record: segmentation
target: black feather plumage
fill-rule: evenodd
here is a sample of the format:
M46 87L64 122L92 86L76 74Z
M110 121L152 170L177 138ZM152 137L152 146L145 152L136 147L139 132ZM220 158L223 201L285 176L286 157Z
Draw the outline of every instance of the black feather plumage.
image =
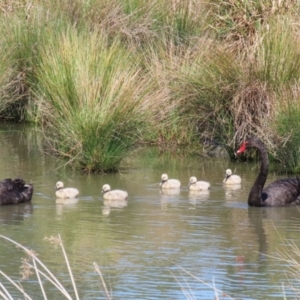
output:
M280 206L300 204L300 180L298 177L292 178L281 179L273 182L264 188L265 183L268 175L268 167L269 165L268 154L265 146L260 139L256 138L250 138L242 144L237 153L238 154L242 153L250 148L256 148L260 155L261 164L259 173L250 191L248 199L248 205L251 206L261 207L264 206Z
M17 179L5 179L1 181L0 182L0 205L16 204L31 201L32 196L33 192L33 185L31 184L25 184L24 180L20 178L15 178Z

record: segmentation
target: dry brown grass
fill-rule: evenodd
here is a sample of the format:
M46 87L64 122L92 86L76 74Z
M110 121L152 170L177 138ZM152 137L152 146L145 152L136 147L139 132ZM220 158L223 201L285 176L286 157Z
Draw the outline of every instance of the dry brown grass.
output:
M51 283L65 298L70 300L75 299L79 300L80 298L68 258L60 235L56 236L46 237L45 240L56 246L61 248L69 274L73 289L71 294L62 284L59 280L42 261L38 258L38 254L36 252L5 236L0 235L0 238L9 242L24 251L26 257L21 259L21 270L22 280L26 280L31 276L36 275L41 292L41 299L48 299L47 295L47 291L45 288L45 281ZM6 274L0 270L0 274L25 298L23 299L32 300L31 296L24 290L19 282L16 282ZM104 291L105 299L112 300L112 293L108 289L99 267L94 261L93 265L100 278ZM5 285L1 283L0 286L0 295L5 299L13 299Z
M276 96L274 92L268 88L267 84L258 81L254 81L244 87L242 85L234 96L231 108L234 118L235 134L233 139L239 144L248 137L253 136L257 136L269 138L275 134L266 120L270 120L274 115L274 103L276 103Z

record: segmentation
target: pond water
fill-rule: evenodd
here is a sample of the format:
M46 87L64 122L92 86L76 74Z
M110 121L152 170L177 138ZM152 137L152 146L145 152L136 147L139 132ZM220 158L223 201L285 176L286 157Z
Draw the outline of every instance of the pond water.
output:
M154 149L136 154L125 160L119 173L86 175L69 168L60 168L63 162L43 154L41 136L32 128L14 125L0 125L0 178L21 177L34 184L35 190L31 203L0 207L0 234L8 237L37 252L39 257L75 298L70 279L61 248L52 244L44 238L60 235L72 269L80 299L107 299L99 276L92 263L97 263L113 299L295 299L299 294L297 285L300 274L292 274L288 260L277 258L290 256L297 261L300 257L293 247L299 245L300 212L298 207L266 208L247 208L247 195L258 171L258 165L217 159L188 158L160 153ZM8 241L1 239L0 248L0 270L15 280L20 280L20 267L25 254ZM116 203L114 207L104 206L100 189L107 182L114 188L125 189L130 194L127 205ZM80 197L75 201L57 201L54 195L54 186L57 180L63 180L65 185L76 187L80 190ZM161 173L168 173L169 177L180 179L183 186L178 193L161 193L158 187ZM190 176L211 182L210 192L190 194L187 187ZM233 189L225 188L222 183L225 171L229 167L236 171L243 179L241 186ZM33 299L43 299L36 277L32 276L20 283ZM48 299L64 299L52 285L44 281ZM15 298L22 296L0 274L0 281ZM277 178L272 167L268 182Z

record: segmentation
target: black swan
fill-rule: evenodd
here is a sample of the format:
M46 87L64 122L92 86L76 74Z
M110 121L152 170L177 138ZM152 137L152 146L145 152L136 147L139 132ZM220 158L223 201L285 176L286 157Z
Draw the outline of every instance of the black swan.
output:
M20 178L15 178L17 179L5 179L1 181L0 182L0 205L15 204L17 204L27 202L31 200L33 192L33 185L31 184L25 184L24 180Z
M239 149L236 153L239 154L244 152L250 148L256 148L260 155L261 164L259 173L253 185L249 194L248 201L248 205L257 207L270 206L281 206L293 204L300 205L300 180L298 177L292 178L281 179L273 182L263 189L267 178L269 162L268 158L268 154L265 146L261 140L257 138L250 138L241 145Z

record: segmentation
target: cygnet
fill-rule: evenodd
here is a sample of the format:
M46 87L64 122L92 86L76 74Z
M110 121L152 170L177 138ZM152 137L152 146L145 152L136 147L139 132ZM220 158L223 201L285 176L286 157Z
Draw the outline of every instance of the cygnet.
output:
M227 169L226 171L226 175L223 181L224 184L240 184L241 182L241 177L238 175L236 175L232 174L232 173L231 169Z
M193 191L206 190L210 189L210 183L205 181L197 181L197 178L194 176L192 176L189 181L189 190Z
M75 198L77 197L79 193L78 189L74 188L64 188L64 185L62 181L58 181L56 184L55 189L56 187L56 193L55 191L56 198L63 199L71 198Z
M111 188L109 184L104 184L102 188L103 198L106 200L126 200L127 196L128 198L128 194L126 191L122 190L117 190L119 189L113 190L111 190Z
M175 179L168 179L168 175L166 174L162 174L161 178L160 187L163 189L170 189L175 188L179 189L181 185L181 182L179 180Z

